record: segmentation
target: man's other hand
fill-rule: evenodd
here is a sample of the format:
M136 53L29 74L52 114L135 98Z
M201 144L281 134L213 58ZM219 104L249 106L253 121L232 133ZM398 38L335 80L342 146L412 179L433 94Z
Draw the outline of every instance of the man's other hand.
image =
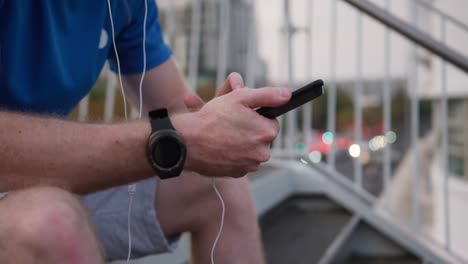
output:
M236 72L232 72L227 78L223 85L217 90L216 97L224 95L231 92L231 91L245 87L242 76ZM201 109L205 103L196 93L190 92L184 95L184 103L190 112L194 112Z

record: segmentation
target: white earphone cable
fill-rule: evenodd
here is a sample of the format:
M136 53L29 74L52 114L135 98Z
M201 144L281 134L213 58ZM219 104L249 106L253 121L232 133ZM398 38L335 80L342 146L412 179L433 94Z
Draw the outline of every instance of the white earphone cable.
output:
M121 91L123 99L125 120L127 121L128 120L127 107L126 98L122 80L121 73L120 62L117 49L115 38L115 32L113 18L110 0L107 0L108 6L109 16L110 18L111 28L112 42L114 47L114 51L116 58L118 74Z
M145 9L143 25L143 69L142 74L139 85L139 119L143 118L142 117L143 105L143 100L142 96L143 92L143 83L146 71L146 59L147 61L146 54L146 28L148 11L147 0L142 0L144 1Z
M129 195L128 212L127 226L128 238L128 251L127 258L126 262L129 263L131 257L132 247L131 225L131 211L133 199L134 194L135 190L130 190L131 189L133 185L129 185Z
M113 18L111 5L110 0L107 0L110 21L112 34L112 41L117 64L118 76L122 95L123 99L124 109L125 121L128 121L128 115L126 97L121 74L120 62L117 48L116 43L114 23ZM127 263L129 263L131 256L132 246L131 223L131 212L133 200L133 197L136 191L136 184L128 185L129 198L128 209L127 229L128 235L128 248ZM142 88L143 80L145 75L146 67L146 46L145 48L146 40L146 31L147 9L147 4L146 0L144 0L145 4L145 14L143 28L143 69L142 76L140 81L139 90L139 120L142 116Z
M143 0L144 2L145 9L143 25L143 67L142 74L139 85L139 112L138 119L142 119L143 105L143 83L146 71L146 63L147 59L146 52L146 28L148 11L147 0ZM116 58L119 81L124 104L124 108L125 120L128 121L126 97L123 85L120 66L120 62L116 45L114 24L113 19L111 5L110 0L107 0L110 20L112 33L112 42L114 47L114 51ZM128 214L128 224L127 228L128 234L128 248L127 263L129 263L131 256L132 247L131 224L131 211L132 207L133 197L136 191L136 187L134 183L128 186L129 195ZM221 219L219 231L216 237L211 250L211 264L214 264L214 252L221 235L224 226L225 208L224 200L223 199L215 184L215 180L213 177L212 182L213 188L217 195L221 203L222 209Z
M212 177L212 184L213 188L217 195L220 201L222 208L221 218L219 230L212 247L211 252L211 264L213 264L215 263L214 258L214 252L220 237L223 229L224 224L225 210L225 204L223 199L221 195L216 186L214 177L213 179Z
M143 34L142 46L143 56L143 64L142 75L139 84L139 113L138 117L139 121L142 117L143 105L143 100L142 95L143 91L143 83L145 75L146 69L146 28L148 8L147 5L147 0L143 0L145 8L143 26L143 30L142 28ZM129 194L128 220L128 248L127 263L129 263L131 256L132 249L131 222L131 208L133 200L133 197L136 191L136 184L132 184L128 186Z

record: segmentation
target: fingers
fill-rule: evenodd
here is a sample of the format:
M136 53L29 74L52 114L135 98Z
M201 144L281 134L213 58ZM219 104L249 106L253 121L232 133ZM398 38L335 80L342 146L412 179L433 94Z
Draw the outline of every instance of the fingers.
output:
M202 108L205 103L197 94L193 93L186 93L184 96L184 103L187 108L192 112L197 111L201 108Z
M231 90L241 89L239 88L244 88L245 86L242 76L238 73L237 72L233 72L227 78L231 88L233 89Z
M245 86L244 83L242 76L238 73L234 72L229 75L224 83L217 93L216 96L221 96L231 92L231 91L246 87Z
M290 100L292 93L288 88L266 87L267 88L251 89L243 89L242 92L237 93L238 98L241 103L251 108L266 107L275 107L280 106L284 104Z
M275 119L266 119L265 117L264 122L260 123L263 129L260 133L260 140L265 143L270 144L274 141L277 136L279 132L280 128L279 122Z

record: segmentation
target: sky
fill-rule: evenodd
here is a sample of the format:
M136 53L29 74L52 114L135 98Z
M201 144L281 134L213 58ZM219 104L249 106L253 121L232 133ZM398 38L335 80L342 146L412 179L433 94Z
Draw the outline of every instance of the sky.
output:
M330 78L331 46L331 1L325 1L291 0L290 4L293 22L295 26L304 28L307 24L307 15L310 19L312 32L312 53L307 53L305 33L298 33L293 40L294 79L300 81L317 78ZM256 8L259 25L259 49L261 57L269 59L270 74L271 78L277 78L281 81L287 80L285 62L286 48L280 43L281 36L280 29L283 22L283 0L256 0ZM342 79L352 79L357 75L358 41L357 34L358 12L352 7L338 0L337 9L337 29L335 33L337 38L336 66L337 78ZM370 79L382 76L384 71L384 28L365 16L361 19L363 24L362 53L362 68L363 76ZM407 71L401 65L407 65L407 43L394 34L391 38L392 62L392 76L402 76ZM398 8L401 4L397 5L395 0L394 5ZM313 2L313 6L309 5Z

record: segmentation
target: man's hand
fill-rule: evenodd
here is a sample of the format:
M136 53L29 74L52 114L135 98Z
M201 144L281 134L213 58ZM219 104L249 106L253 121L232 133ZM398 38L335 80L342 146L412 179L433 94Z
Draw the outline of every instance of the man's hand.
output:
M218 97L229 93L234 90L243 88L245 87L242 76L238 73L234 72L229 75L224 83L220 88L217 93L215 97ZM201 109L205 103L196 93L186 93L184 96L184 102L185 106L189 109L189 111L193 112L197 111Z
M275 88L271 87L256 89L243 88L239 89L231 85L228 78L227 82L232 88L220 89L220 95L204 105L198 112L176 115L172 118L174 125L187 141L188 154L186 168L204 175L211 176L227 175L233 177L240 177L251 171L256 171L261 163L270 159L270 144L275 138L279 130L279 125L277 121L266 118L258 114L255 109L259 107L274 107L282 105L290 99L291 91L286 88Z

